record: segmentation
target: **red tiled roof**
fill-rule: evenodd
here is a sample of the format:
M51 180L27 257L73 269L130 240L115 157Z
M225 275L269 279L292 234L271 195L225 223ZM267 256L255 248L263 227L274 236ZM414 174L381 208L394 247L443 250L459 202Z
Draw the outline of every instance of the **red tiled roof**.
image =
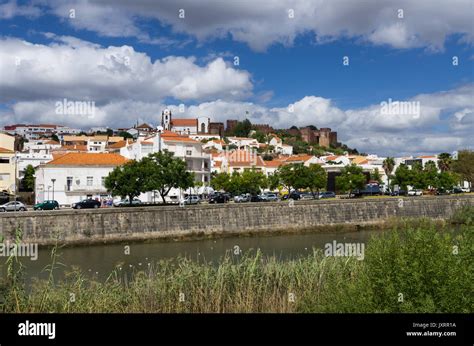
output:
M127 162L128 160L122 156L117 154L107 153L69 153L64 155L60 156L49 162L45 165L61 165L84 166L118 166L123 164Z
M174 126L181 126L179 127L186 126L197 126L197 119L172 119L171 124Z

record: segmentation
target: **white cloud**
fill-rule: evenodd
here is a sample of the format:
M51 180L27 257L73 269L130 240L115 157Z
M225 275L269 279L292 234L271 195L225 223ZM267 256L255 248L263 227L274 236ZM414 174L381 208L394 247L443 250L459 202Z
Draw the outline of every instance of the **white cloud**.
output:
M318 127L330 127L338 132L339 140L360 151L385 155L403 155L425 153L450 152L462 148L474 148L473 98L474 92L474 85L466 85L456 89L430 94L418 95L406 101L420 101L420 115L416 118L408 115L382 115L380 104L372 105L359 109L341 110L328 99L314 96L307 96L286 107L269 108L252 102L219 99L185 107L184 113L180 113L178 104L166 105L159 101L113 100L97 107L93 118L82 116L61 116L54 113L55 106L53 101L25 101L14 103L11 113L4 112L0 117L1 123L28 122L61 123L84 128L101 125L116 127L131 126L137 122L146 121L154 125L159 124L161 111L168 106L176 117L187 117L208 116L214 121L224 122L228 119L237 119L242 120L247 117L254 123L267 123L276 128L287 128L293 125L300 126L314 125ZM290 111L292 104L294 111Z
M275 43L291 45L297 36L309 32L315 33L317 42L324 42L343 37L355 38L375 44L386 44L396 48L425 47L434 50L442 50L446 37L456 33L462 35L461 42L474 43L474 29L472 25L473 1L469 0L436 1L428 0L388 0L384 1L370 0L364 1L342 0L282 0L278 1L262 0L241 0L237 1L205 0L200 1L188 0L145 0L139 1L117 0L112 2L100 0L49 0L49 10L77 29L87 29L105 36L120 37L135 37L144 42L160 38L150 37L140 24L140 18L158 20L165 25L169 25L176 32L189 34L201 41L209 39L220 38L230 35L234 40L246 43L253 49L260 51ZM74 19L68 17L70 9L76 9L76 15ZM181 19L178 15L180 9L184 10L185 17ZM399 10L403 10L403 18L399 18ZM294 17L290 18L290 10Z
M31 6L18 5L16 0L12 0L7 2L0 5L0 19L10 19L18 16L33 17L31 18L37 17L41 14L41 10L37 7Z
M98 104L124 98L150 102L170 97L180 100L203 100L219 98L226 99L237 99L250 95L253 87L250 74L243 70L237 70L221 58L217 58L202 66L197 64L194 57L182 57L170 56L160 60L152 61L148 55L135 51L133 47L128 46L114 47L104 47L72 37L62 36L58 37L51 34L45 34L56 41L49 45L34 44L16 39L0 39L0 74L2 78L0 82L0 101L7 102L14 99L20 101L69 98L73 99L94 101Z

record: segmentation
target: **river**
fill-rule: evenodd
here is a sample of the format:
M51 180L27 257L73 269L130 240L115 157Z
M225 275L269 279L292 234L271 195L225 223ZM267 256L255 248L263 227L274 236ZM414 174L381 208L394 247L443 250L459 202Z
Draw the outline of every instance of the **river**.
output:
M343 232L292 234L240 237L230 237L226 238L171 242L155 241L125 244L114 244L58 248L58 260L62 265L53 273L56 279L64 278L64 273L71 270L73 266L80 268L87 276L93 276L100 280L104 280L118 266L123 273L130 273L136 270L145 269L150 263L154 263L162 259L173 259L180 256L195 260L216 263L228 252L232 254L252 250L260 249L263 254L269 256L274 256L283 261L311 254L313 248L324 249L325 244L335 241L346 243L366 243L371 236L381 234L383 231L365 230L355 232ZM47 278L48 274L44 269L51 263L50 248L39 249L37 259L20 258L25 267L25 275L29 283L34 278ZM5 258L0 258L1 275L5 277L6 273Z

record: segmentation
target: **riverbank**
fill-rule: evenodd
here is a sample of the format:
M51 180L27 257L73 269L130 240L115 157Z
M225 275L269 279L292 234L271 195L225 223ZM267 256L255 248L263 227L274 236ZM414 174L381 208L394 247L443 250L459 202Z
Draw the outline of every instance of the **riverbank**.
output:
M138 271L131 277L125 279L119 273L119 268L111 272L107 280L99 281L87 277L83 272L76 270L69 273L64 280L57 280L52 270L48 279L36 282L27 295L21 273L12 260L7 279L0 284L0 312L163 312L167 313L182 312L200 313L205 312L418 312L447 312L470 313L474 312L474 302L472 298L474 227L472 223L473 209L465 210L464 216L456 218L456 226L449 224L445 228L426 219L402 220L390 231L369 240L363 258L352 256L343 257L333 256L315 249L308 255L290 261L278 261L274 256L264 256L259 251L238 255L229 254L221 259L217 265L181 258L174 261L160 261ZM53 255L50 269L55 267L57 259Z
M451 196L347 200L306 201L269 203L259 203L236 205L206 205L181 207L177 206L124 208L101 210L75 210L14 213L0 216L0 236L5 240L13 240L17 229L22 230L22 241L44 245L64 244L69 245L83 245L154 239L191 239L195 237L214 237L230 235L244 235L265 233L314 231L331 228L345 230L371 226L381 226L391 218L420 217L443 220L452 216L455 210L467 205L474 205L474 196Z

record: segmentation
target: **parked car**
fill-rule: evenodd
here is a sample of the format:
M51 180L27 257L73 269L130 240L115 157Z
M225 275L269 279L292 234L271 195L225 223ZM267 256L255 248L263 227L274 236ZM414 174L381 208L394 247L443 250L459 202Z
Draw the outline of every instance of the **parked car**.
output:
M467 193L472 192L469 190L472 190L468 187L462 187L460 188L463 192Z
M123 199L125 200L121 200L116 202L115 201L113 205L116 207L125 207L130 206L130 202L129 199ZM132 206L137 205L141 205L142 203L140 199L134 198L132 201Z
M225 203L228 201L227 196L221 193L217 193L210 195L208 201L210 204Z
M270 202L274 202L279 201L278 195L274 193L264 193L261 197L265 199L263 200Z
M400 190L396 191L393 191L389 194L392 196L403 196L407 195L407 194L406 190Z
M246 194L242 194L234 197L234 201L235 203L239 203L250 202L250 195Z
M300 195L300 199L302 200L313 199L317 199L318 197L318 195L316 194L313 195L311 192L307 192L305 193L301 193Z
M11 201L13 202L9 202L2 205L0 205L0 212L19 211L27 211L27 209L25 205L21 202L17 201Z
M265 200L259 195L252 195L250 198L250 202L264 202Z
M408 196L421 196L423 195L423 191L420 189L413 189L408 191Z
M318 197L319 199L330 198L335 198L336 196L335 192L329 191L323 191L325 192L320 192Z
M301 199L301 193L298 191L292 191L292 192L283 196L282 199L286 200L290 199L297 200Z
M83 200L77 203L72 204L72 208L75 209L96 209L101 207L101 202L91 199L85 199L87 200Z
M200 204L201 202L201 198L200 200L199 196L193 195L189 196L188 196L181 200L180 203L189 205Z
M363 189L357 189L350 192L349 197L354 198L366 196L378 195L382 195L383 193L379 186L380 185L371 184L367 184L365 188Z
M60 207L58 202L54 200L47 200L42 202L41 202L34 205L33 209L36 210L59 210Z
M450 190L440 189L442 188L436 190L436 195L447 195L451 194L451 191Z
M453 189L453 193L455 194L464 193L464 191L460 188L462 187L454 187Z

